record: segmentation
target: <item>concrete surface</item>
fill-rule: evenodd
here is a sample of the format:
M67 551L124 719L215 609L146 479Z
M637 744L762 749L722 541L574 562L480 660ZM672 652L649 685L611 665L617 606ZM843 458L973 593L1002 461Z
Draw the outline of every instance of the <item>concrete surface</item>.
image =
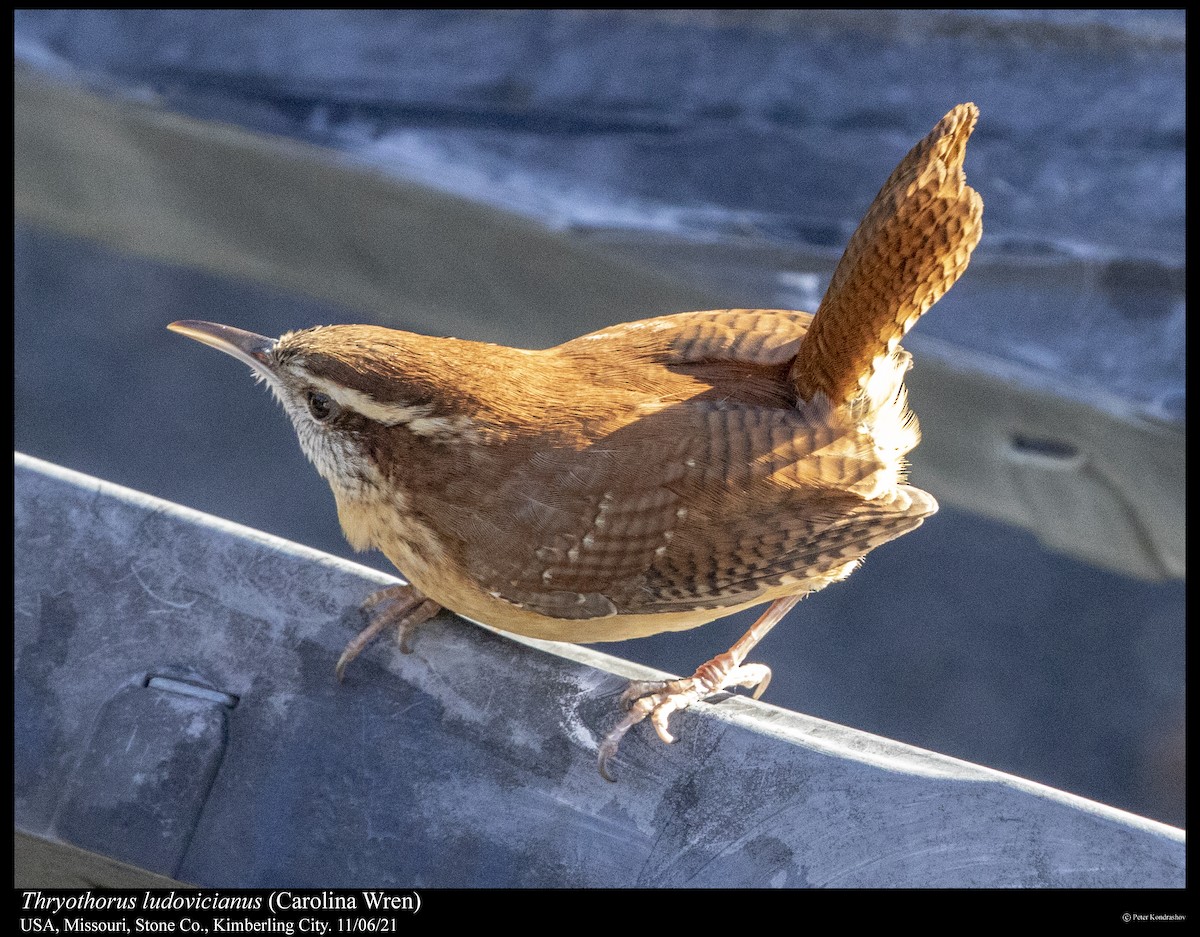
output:
M622 678L647 671L591 650L515 640L445 615L421 630L407 656L386 640L369 648L340 686L332 675L339 649L361 624L356 604L387 577L308 549L18 454L16 458L16 826L29 837L58 841L202 886L490 886L1181 887L1184 882L1184 832L1002 773L745 699L733 698L677 717L678 744L663 747L644 725L627 737L618 764L620 783L608 785L595 772L596 740L612 722Z

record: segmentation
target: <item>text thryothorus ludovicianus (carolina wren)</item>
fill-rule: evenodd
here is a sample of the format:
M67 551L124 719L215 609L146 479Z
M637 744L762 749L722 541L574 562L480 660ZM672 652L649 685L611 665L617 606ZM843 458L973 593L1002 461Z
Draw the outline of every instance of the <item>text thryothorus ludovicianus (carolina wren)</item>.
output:
M384 625L397 624L403 635L443 607L509 632L568 642L612 641L695 627L745 608L771 603L762 617L734 646L682 680L632 685L623 698L629 710L598 748L604 777L624 733L647 716L666 742L669 714L730 685L765 688L771 672L744 659L752 647L802 596L848 576L870 550L919 526L938 506L931 495L907 485L905 456L920 440L916 419L907 408L903 378L912 361L898 343L906 331L960 278L981 235L982 200L966 183L961 163L978 111L966 103L951 110L893 171L852 237L816 313L735 308L668 315L606 328L546 350L532 351L361 325L320 326L274 339L207 322L175 322L170 328L241 359L266 381L291 418L305 453L332 488L344 534L356 549L380 549L411 583L372 596L374 623L345 649L338 673Z

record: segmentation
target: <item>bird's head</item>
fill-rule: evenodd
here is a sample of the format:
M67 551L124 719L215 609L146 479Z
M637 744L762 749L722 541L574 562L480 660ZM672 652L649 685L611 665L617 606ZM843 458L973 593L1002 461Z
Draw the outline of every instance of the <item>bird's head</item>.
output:
M171 323L167 328L217 349L249 365L257 379L266 383L292 420L303 452L340 497L354 498L385 487L398 463L408 466L424 452L449 456L445 449L473 435L470 400L446 385L446 356L453 351L438 344L450 341L374 326L351 325L319 327L288 333L277 339L210 322L188 320Z

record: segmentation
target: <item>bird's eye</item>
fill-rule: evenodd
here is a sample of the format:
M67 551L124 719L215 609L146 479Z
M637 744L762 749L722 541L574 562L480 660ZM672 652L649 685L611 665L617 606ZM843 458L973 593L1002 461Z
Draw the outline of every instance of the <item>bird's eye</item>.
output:
M315 391L309 391L307 395L307 401L310 412L314 419L320 422L326 421L336 414L338 406L329 395Z

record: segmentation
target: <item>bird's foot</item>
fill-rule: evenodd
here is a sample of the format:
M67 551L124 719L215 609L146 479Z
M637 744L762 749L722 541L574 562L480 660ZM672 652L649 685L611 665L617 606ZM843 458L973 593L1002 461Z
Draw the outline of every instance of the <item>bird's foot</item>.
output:
M337 663L335 670L339 683L343 680L346 666L352 661L384 630L390 627L396 627L401 653L412 653L409 644L412 633L416 627L433 617L441 610L441 606L426 597L412 586L396 585L372 593L362 604L361 609L368 620L369 625L347 644Z
M600 773L607 781L616 781L609 765L626 733L634 726L648 717L663 743L673 743L675 739L668 729L668 720L674 712L685 709L693 703L733 686L755 687L753 698L758 699L770 683L771 671L767 666L759 664L737 664L732 654L725 652L700 666L692 677L667 681L633 681L622 695L621 702L629 711L600 745L598 763Z

